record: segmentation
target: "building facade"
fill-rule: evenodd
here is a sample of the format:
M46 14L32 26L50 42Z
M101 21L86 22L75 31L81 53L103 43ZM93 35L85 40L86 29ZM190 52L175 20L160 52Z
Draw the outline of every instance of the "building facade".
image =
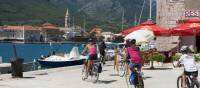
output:
M0 28L0 40L3 41L13 41L30 42L45 42L54 41L56 42L61 40L64 33L58 29L55 25L49 24L45 24L41 26L32 26L28 25L18 26L12 26L8 25L2 26Z
M191 18L193 19L200 18L200 0L157 0L157 16L156 21L157 25L170 29L180 24L177 23L178 20L191 19ZM180 42L178 43L179 47L183 45L189 45L198 46L196 47L200 48L200 44L196 44L199 42L200 42L200 38L197 36L180 36L179 39ZM174 39L170 37L169 39Z

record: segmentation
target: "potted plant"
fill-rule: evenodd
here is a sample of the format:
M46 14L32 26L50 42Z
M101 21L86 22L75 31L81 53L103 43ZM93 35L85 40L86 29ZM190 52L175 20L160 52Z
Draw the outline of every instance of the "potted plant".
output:
M150 59L151 63L150 69L154 69L154 61L160 62L164 62L163 61L165 57L162 53L154 52L149 56L149 61Z
M177 62L180 58L181 55L176 54L172 56L172 63L174 68L175 66L176 63L173 62Z

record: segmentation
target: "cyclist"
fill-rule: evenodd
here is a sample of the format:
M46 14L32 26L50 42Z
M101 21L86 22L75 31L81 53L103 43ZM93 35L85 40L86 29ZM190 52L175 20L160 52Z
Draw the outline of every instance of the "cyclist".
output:
M89 57L86 64L86 74L85 79L87 79L89 72L92 67L91 67L93 64L93 60L97 60L97 54L95 41L91 39L89 39L89 43L86 45L81 54L85 55L86 51L88 51L89 55Z
M130 44L130 46L128 46L127 50L129 57L130 55L130 60L129 67L131 71L131 73L132 71L133 73L135 66L140 74L141 72L141 65L142 67L141 60L140 51L138 47L136 47L136 41L137 40L133 39L129 42Z
M193 73L194 79L197 79L198 75L198 72L197 67L195 61L194 55L191 53L194 51L187 46L182 46L180 50L180 51L182 54L182 55L179 60L176 66L178 66L176 67L180 66L182 63L184 67L184 72L182 73L182 77L183 81L182 82L182 88L186 88L186 75L192 75Z
M106 45L104 41L102 40L100 43L99 48L100 54L102 57L102 61L104 65L105 63L105 53Z

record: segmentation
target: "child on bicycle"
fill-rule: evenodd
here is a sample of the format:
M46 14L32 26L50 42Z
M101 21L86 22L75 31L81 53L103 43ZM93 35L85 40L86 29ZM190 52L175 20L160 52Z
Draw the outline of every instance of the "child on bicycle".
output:
M198 75L198 72L197 67L195 62L195 58L193 54L192 55L193 49L191 49L187 46L182 46L180 50L180 51L182 54L182 55L179 60L176 66L179 67L177 66L183 65L184 69L184 72L182 74L182 81L183 79L182 84L182 88L186 88L186 75L193 75L194 79L197 79Z
M130 46L128 46L127 50L130 60L130 62L129 67L132 73L134 70L134 68L137 68L138 72L141 73L141 65L142 67L141 60L140 51L138 47L136 47L136 40L134 39L133 38L130 42Z

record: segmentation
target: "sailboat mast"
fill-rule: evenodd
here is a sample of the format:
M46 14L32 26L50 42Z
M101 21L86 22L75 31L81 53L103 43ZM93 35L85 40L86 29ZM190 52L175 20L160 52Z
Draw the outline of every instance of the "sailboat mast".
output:
M86 26L86 16L84 14L84 33L86 29L85 30Z
M149 20L151 20L152 15L151 17L152 9L152 0L150 0L150 1L149 5L150 3L149 7L150 5L149 14Z
M122 9L122 16L121 21L122 19L121 31L123 31L124 18L124 9Z
M137 18L135 13L134 15L134 26L138 25L137 24Z
M25 29L23 25L23 42L25 39Z
M145 1L147 0L144 0L143 3L140 14L138 24L139 26L140 23L143 12L143 10L145 5Z

